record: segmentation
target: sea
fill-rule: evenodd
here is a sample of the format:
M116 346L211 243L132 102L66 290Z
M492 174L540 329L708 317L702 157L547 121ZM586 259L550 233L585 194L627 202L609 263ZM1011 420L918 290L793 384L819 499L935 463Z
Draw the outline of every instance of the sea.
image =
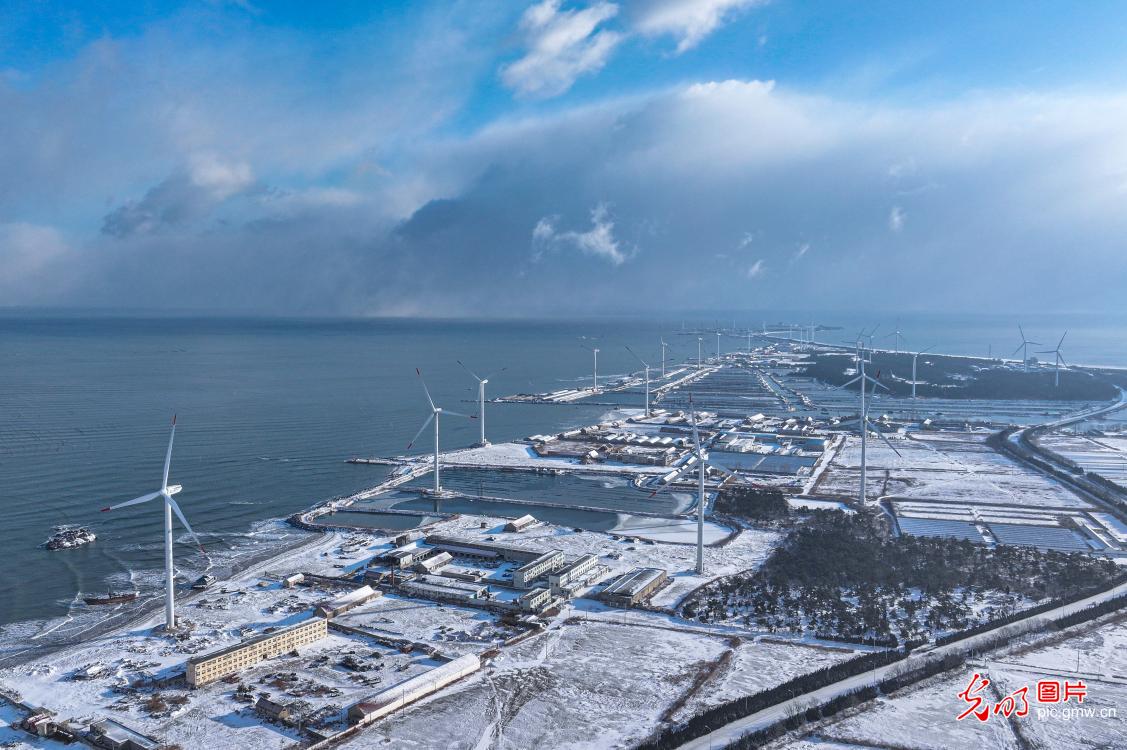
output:
M349 457L402 455L430 411L419 374L438 405L449 411L474 413L477 387L467 368L489 379L487 396L539 392L590 384L596 347L600 378L619 376L642 367L628 348L660 370L662 338L669 343L667 365L696 359L699 330L734 326L776 329L779 322L818 323L818 339L834 343L856 340L858 330L879 325L873 343L893 349L898 326L906 347L961 354L1008 356L1020 342L1018 324L1047 350L1068 330L1062 350L1067 362L1127 367L1127 320L1100 315L1015 316L937 315L856 315L800 312L719 313L672 319L624 318L560 320L269 319L15 311L0 315L0 512L3 570L0 580L0 642L49 634L84 609L80 595L135 587L160 593L162 507L156 502L102 514L100 508L158 489L172 415L178 422L170 478L185 489L176 497L208 554L202 557L180 525L175 526L177 564L184 576L227 566L295 540L276 520L318 502L378 485L387 467L345 463ZM488 404L486 431L494 443L591 423L617 407L639 407L640 393L600 397L597 404ZM98 534L95 542L80 548L48 552L41 545L58 525L84 525ZM449 415L442 422L442 449L468 446L477 439L477 422ZM722 350L746 347L746 338L723 336ZM411 451L426 452L434 440L427 430ZM705 356L715 352L715 334L702 335Z

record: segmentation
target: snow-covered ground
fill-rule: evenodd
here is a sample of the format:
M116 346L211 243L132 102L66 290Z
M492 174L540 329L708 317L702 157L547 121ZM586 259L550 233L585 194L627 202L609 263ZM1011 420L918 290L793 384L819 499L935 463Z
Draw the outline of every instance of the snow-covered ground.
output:
M546 457L538 456L529 445L522 443L497 443L488 446L442 453L442 467L461 467L472 468L495 467L527 469L551 469L590 473L607 473L661 475L669 471L669 467L615 463L613 462L584 464L573 458L552 456Z
M973 504L1009 504L1021 507L1088 508L1088 504L1056 482L1023 467L985 445L986 434L977 432L954 433L916 433L910 438L890 436L900 456L877 439L869 439L867 449L868 481L866 495L871 501L883 496L909 498L923 502L930 501L962 502ZM859 484L860 437L850 435L818 485L817 494L856 496Z

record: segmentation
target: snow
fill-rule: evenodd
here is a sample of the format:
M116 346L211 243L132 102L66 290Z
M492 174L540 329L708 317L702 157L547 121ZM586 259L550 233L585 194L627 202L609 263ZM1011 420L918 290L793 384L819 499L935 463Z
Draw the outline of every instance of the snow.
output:
M443 453L441 459L442 467L489 468L518 468L531 470L550 469L586 473L603 473L659 475L669 470L661 466L621 464L612 462L584 464L577 459L557 456L541 457L528 445L521 443L498 443L487 446Z

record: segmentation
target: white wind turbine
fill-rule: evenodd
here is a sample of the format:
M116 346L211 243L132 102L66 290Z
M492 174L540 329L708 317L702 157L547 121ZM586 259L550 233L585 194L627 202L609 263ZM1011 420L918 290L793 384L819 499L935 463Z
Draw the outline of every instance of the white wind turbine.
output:
M692 460L686 461L685 465L669 478L663 486L651 493L651 497L663 491L671 489L672 483L690 474L695 468L698 472L697 536L696 574L704 575L703 542L706 498L705 493L705 482L708 469L712 469L727 477L739 480L732 472L708 462L708 454L702 450L699 437L699 433L691 394L690 393L689 406L692 429L693 447Z
M643 360L628 346L624 347L644 366L645 370L645 416L647 417L651 416L649 403L650 385L650 366Z
M436 406L429 392L420 370L415 368L423 387L431 412L407 447L409 451L419 437L433 420L434 426L434 450L433 457L434 491L436 498L441 494L439 454L440 438L440 419L443 414L470 419L477 419L473 416L446 410Z
M917 360L919 356L933 349L935 345L932 346L918 352L913 353L912 362L912 398L916 399L917 371Z
M894 338L894 352L899 354L901 344L905 340L899 327L900 323L899 318L897 318L895 330L889 334L886 335L882 338Z
M662 353L662 379L664 380L666 376L666 352L668 345L662 337L660 341L661 345Z
M719 330L716 333L717 345L716 343L717 361L719 363L721 355L721 334Z
M592 391L597 392L598 387L597 374L598 354L600 350L597 348L592 348L585 345L580 345L584 348L593 353L594 360L593 379L593 386Z
M1068 331L1066 330L1059 341L1056 347L1052 350L1045 350L1036 353L1053 353L1055 356L1055 387L1059 387L1059 378L1060 368L1062 364L1067 365L1064 360L1061 351L1061 347Z
M702 344L703 338L698 335L698 361L697 368L698 370L702 368Z
M170 437L163 468L162 481L160 489L134 499L104 508L103 512L144 503L162 497L164 502L164 538L166 585L165 600L166 630L171 631L176 628L175 607L172 514L174 513L194 540L204 554L203 547L178 505L172 497L182 490L182 485L168 485L169 471L176 425L175 414L172 419Z
M1044 345L1039 342L1031 341L1026 339L1024 332L1021 326L1019 324L1019 331L1021 335L1021 344L1014 351L1011 356L1021 350L1024 371L1028 373L1028 353L1027 349L1028 345Z
M859 421L859 427L861 435L861 451L859 501L862 507L866 501L867 461L867 434L871 427L897 456L901 455L878 428L870 423L868 417L868 401L866 397L866 382L873 383L875 393L875 387L888 388L877 380L867 375L864 368L865 361L862 357L859 362L860 374L837 388L845 388L855 383L860 382L860 393L861 405Z
M478 376L463 363L458 359L458 364L478 382L479 410L480 439L477 446L482 447L489 445L485 432L485 385L489 383L489 377L483 378ZM506 368L502 368L498 372L504 372Z

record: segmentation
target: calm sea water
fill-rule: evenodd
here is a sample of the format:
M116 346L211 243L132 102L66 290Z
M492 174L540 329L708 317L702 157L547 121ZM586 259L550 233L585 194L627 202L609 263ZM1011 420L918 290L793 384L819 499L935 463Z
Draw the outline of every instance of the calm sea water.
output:
M681 322L620 321L496 322L140 319L24 316L0 316L0 504L5 573L0 579L0 624L65 615L80 593L127 585L131 578L153 583L161 564L161 512L157 502L101 515L100 507L157 489L172 412L180 416L170 479L186 488L177 499L206 545L217 554L253 539L258 522L283 516L326 498L350 493L377 483L384 469L343 463L348 456L401 454L427 415L427 406L414 369L420 367L438 404L470 413L477 387L455 360L490 376L490 395L547 390L590 380L591 354L583 346L598 346L601 375L637 369L625 344L658 365L662 333L671 344L670 359L696 356L696 337L680 335ZM984 354L989 344L1008 353L1017 343L1016 318L905 317L900 324L912 345L938 344L942 351ZM1127 326L1103 318L1028 319L1027 336L1054 344L1065 326L1072 329L1064 349L1070 360L1127 366L1122 343ZM487 428L495 442L586 423L608 411L607 405L513 405L490 406ZM40 546L56 524L86 524L99 535L94 545L49 553ZM443 421L443 448L466 446L476 439L476 423L449 418ZM178 561L188 570L201 568L201 558L178 529ZM820 334L825 339L851 337L862 321L842 320L842 335ZM773 322L784 315L763 314L737 323ZM885 315L880 334L893 331L895 319ZM705 339L706 355L715 349L715 337ZM638 397L623 396L621 403L638 404ZM686 320L686 327L713 322ZM741 343L725 338L724 349Z

